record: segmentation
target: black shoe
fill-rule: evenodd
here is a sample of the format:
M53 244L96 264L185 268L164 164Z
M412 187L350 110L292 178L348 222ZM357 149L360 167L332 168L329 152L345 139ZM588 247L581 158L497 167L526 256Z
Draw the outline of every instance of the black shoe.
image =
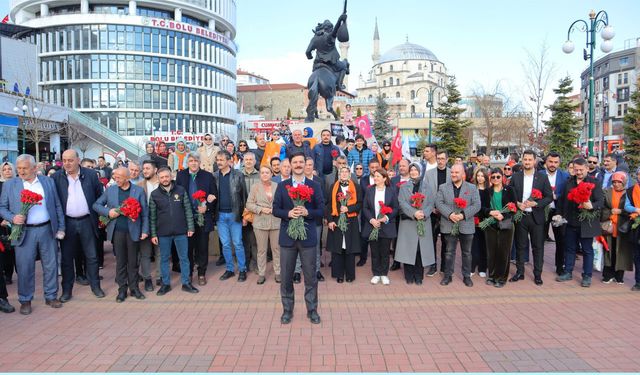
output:
M351 282L355 281L355 279L347 278L346 279L347 284L348 283L353 283Z
M247 275L246 271L240 271L239 273L238 280L236 281L241 282L245 282L247 279Z
M499 288L501 288L505 286L506 285L502 282L496 282L494 286L494 287Z
M416 285L421 285L423 284L423 280L421 279L416 279L415 282Z
M631 289L631 291L640 291L640 283L636 283Z
M192 293L194 294L199 292L200 291L191 284L183 284L181 289L185 292Z
M495 285L496 283L496 281L492 278L487 278L485 282L486 285Z
M286 311L282 314L281 319L281 324L287 324L291 323L293 317L293 313L288 311Z
M145 291L150 292L154 290L154 288L153 283L151 279L146 279L144 285Z
M4 298L0 298L0 311L2 311L4 313L11 313L15 312L15 308L10 304L9 304L8 300Z
M399 262L396 261L395 260L390 268L391 271L399 270L401 267Z
M445 286L449 285L452 281L452 277L450 276L444 276L440 283L440 285Z
M357 267L361 267L365 265L367 261L367 259L365 258L360 258L360 260L356 263Z
M562 268L556 268L556 269L555 273L559 276L563 274L564 273L564 269Z
M99 280L103 280L105 278L101 275L99 275L98 278Z
M312 310L307 313L307 316L312 324L320 324L321 320L320 316L319 315L316 310Z
M325 278L319 270L317 273L317 280L320 282L325 281Z
M137 279L138 283L139 283L145 280L144 279L139 273L138 275L138 281Z
M163 279L160 278L156 279L156 283L155 281L156 286L162 286L162 280Z
M89 285L89 283L88 279L84 276L77 276L75 282L80 285L87 286Z
M414 279L407 279L405 280L408 285L409 285L414 283Z
M293 283L299 284L300 282L301 284L301 274L299 273L294 273L293 279Z
M337 278L337 283L343 283L344 281L344 279L342 278Z
M437 268L435 264L431 266L430 267L426 275L426 276L431 277L435 276L437 273Z
M59 302L65 303L71 300L72 298L72 293L70 292L64 292L64 290L59 300L61 301Z
M524 280L524 275L522 274L516 273L510 280L509 278L509 282L516 282L520 280Z
M142 294L140 290L136 288L131 290L130 293L131 296L134 297L139 300L144 300L146 297Z
M473 287L473 283L470 277L464 277L463 280L464 285L468 287Z
M170 291L171 291L171 287L172 286L163 284L157 292L156 294L159 296L163 296L164 295Z
M547 242L555 242L552 238L548 237L544 240Z
M5 284L8 285L12 285L13 283L12 278L7 276L6 278L5 276Z
M220 277L219 279L222 281L223 281L235 276L235 273L232 271L225 271Z
M320 267L325 267L325 265L322 261L320 264Z
M542 281L541 277L536 277L534 281L536 286L542 286L543 284L543 279Z
M27 302L21 302L20 313L20 314L25 315L30 315L32 312L31 302L29 301Z
M118 303L122 303L127 297L127 293L126 289L122 289L121 291L120 289L116 298L116 302Z
M93 294L98 298L103 298L105 297L105 293L101 288L100 286L96 287L91 289Z
M216 262L216 266L221 266L226 264L226 262L224 258L224 257L220 256Z

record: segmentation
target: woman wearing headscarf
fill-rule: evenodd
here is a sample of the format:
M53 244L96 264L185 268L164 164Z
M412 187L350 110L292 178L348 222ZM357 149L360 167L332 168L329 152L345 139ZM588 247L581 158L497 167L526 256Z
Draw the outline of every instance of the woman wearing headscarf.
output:
M179 138L176 143L176 147L174 152L169 155L168 164L172 171L174 178L177 172L178 171L189 168L187 162L188 160L189 150L185 141L183 138Z
M0 263L3 265L0 268L0 277L3 277L7 284L12 284L12 278L15 267L15 250L11 245L11 241L7 240L10 232L9 222L0 218L0 239L4 245L5 251L0 253ZM3 183L17 176L16 175L16 171L12 163L8 162L3 162L0 166L0 195L1 195Z
M603 210L601 212L601 221L606 222L610 221L612 233L606 235L607 244L610 251L604 251L604 266L602 274L603 279L602 282L607 284L614 281L619 284L624 284L624 271L633 271L633 246L628 231L624 233L619 230L621 226L625 227L629 225L629 213L625 212L624 208L627 200L626 190L627 182L627 174L623 172L616 172L611 176L612 187L604 190L605 202Z
M339 284L346 280L349 283L355 281L355 255L360 253L360 235L358 215L362 207L362 192L360 186L351 179L351 173L349 167L341 167L338 173L338 179L332 186L331 190L325 211L325 217L328 223L327 245L326 249L331 252L331 266L332 277L336 279ZM344 232L337 226L341 212L346 215L347 223L346 231ZM346 206L342 206L338 196L341 193L348 197Z
M435 263L431 222L431 213L434 207L436 196L435 192L431 191L430 185L422 182L422 169L419 163L411 163L409 167L409 180L400 186L399 193L400 220L397 243L394 260L404 264L404 273L407 284L415 283L421 286L424 276L424 267ZM425 196L421 207L414 207L414 203L411 197L418 192ZM424 235L419 237L417 228L418 220L424 221Z

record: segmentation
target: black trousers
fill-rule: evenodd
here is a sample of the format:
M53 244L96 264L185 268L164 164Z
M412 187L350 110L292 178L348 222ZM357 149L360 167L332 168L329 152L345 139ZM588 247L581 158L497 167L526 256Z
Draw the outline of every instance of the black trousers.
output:
M355 258L355 254L351 253L347 253L345 249L341 249L341 253L331 252L331 273L333 278L345 278L351 280L355 280L356 273Z
M65 233L65 237L61 242L61 258L62 288L63 292L72 292L75 279L74 270L74 262L76 267L84 261L86 264L85 276L87 277L92 288L100 287L100 283L98 273L98 262L96 252L96 237L94 233L93 224L90 215L80 219L65 217L65 222L66 228ZM78 261L75 254L82 253L84 260Z
M379 238L375 241L368 242L371 249L371 258L372 272L374 276L387 276L389 269L390 248L392 239L386 238Z
M487 268L487 250L485 238L485 232L477 227L474 235L472 245L472 259L471 272L475 272L477 268L477 272L486 272Z
M513 227L508 230L499 230L493 227L489 227L485 233L487 256L488 278L492 279L497 282L506 283L509 275L510 261L510 253L512 245L515 228Z
M534 277L541 277L544 258L544 242L545 238L544 231L544 223L536 224L532 214L525 214L525 215L520 222L516 224L515 234L516 248L516 265L518 274L524 274L524 263L525 256L528 250L528 244L530 240L533 256L534 272Z
M312 311L317 309L318 301L318 284L316 272L316 247L303 247L300 241L295 241L293 248L281 246L280 253L281 275L281 283L280 287L281 299L284 311L293 312L294 310L295 300L293 278L295 270L296 260L299 254L301 260L302 270L304 277L304 281L305 291L304 295L307 311Z
M433 266L437 266L437 241L440 236L441 243L440 260L441 258L440 266L440 270L444 273L445 265L446 243L444 234L440 233L440 228L439 224L440 220L440 214L431 214L432 237L433 241L434 257L435 262Z
M405 280L410 281L422 281L424 277L424 266L422 263L420 245L418 241L416 259L414 265L404 264L404 272Z
M104 228L100 229L98 229L98 234L99 234L98 238L96 242L96 251L98 263L99 268L104 266L104 241L106 241L106 232Z
M5 276L4 275L0 275L0 287L0 299L7 299L8 297L8 292L6 286ZM4 255L8 250L5 243L5 252L0 254L0 270L4 269L5 265L4 263L5 257Z
M120 290L128 288L132 290L138 289L138 262L139 242L131 239L128 232L123 232L115 231L113 235L113 244L116 254L116 276L115 280L118 285Z
M460 242L462 266L461 267L463 277L470 277L471 267L471 249L473 238L473 234L460 234L456 236L445 234L446 246L444 276L452 276L454 271L455 258L455 254L458 241Z
M76 251L75 254L74 260L75 272L76 276L81 276L86 277L86 259L84 255L84 251Z
M608 280L613 278L617 281L620 282L624 280L624 270L616 270L615 267L617 257L616 250L618 238L614 237L611 237L611 247L610 251L611 261L611 265L609 266L604 265L602 273L603 280Z
M2 266L0 268L0 277L3 278L3 282L5 282L5 277L8 281L12 279L15 268L15 249L8 240L3 242L5 247L5 251L0 253L0 261L2 262Z
M194 265L197 265L198 276L205 276L208 263L208 242L209 232L206 232L203 227L196 226L194 234L188 238L188 255L190 267L190 277L193 276Z
M555 262L556 272L560 274L564 268L565 231L565 225L557 227L551 226L554 235L555 247ZM546 223L544 235L545 239L548 235L548 230L552 217L557 214L557 210L553 207L550 211L548 218L550 219Z
M248 223L247 225L242 227L242 237L243 245L245 252L245 263L248 269L257 270L257 243L255 235L252 224Z
M369 248L368 238L362 237L360 243L361 248L360 255L360 260L365 260L365 262L368 258L368 254Z

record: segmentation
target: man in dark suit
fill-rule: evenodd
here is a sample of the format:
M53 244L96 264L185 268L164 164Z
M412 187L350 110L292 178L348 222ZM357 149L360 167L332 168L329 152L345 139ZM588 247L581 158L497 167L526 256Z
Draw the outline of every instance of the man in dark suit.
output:
M80 167L80 158L75 150L70 149L63 152L62 156L63 168L54 174L53 178L65 217L66 234L61 246L62 295L59 300L63 303L68 302L72 297L73 284L75 279L74 270L74 261L77 252L83 252L86 266L85 271L93 293L97 297L102 299L105 295L101 288L99 279L96 241L98 240L98 214L91 208L96 200L102 195L103 189L95 171Z
M381 167L378 159L374 157L369 160L368 165L368 172L360 180L361 191L363 192L363 200L365 199L367 190L369 190L368 187L374 185L373 175L376 170ZM369 248L368 239L361 233L363 236L361 242L361 249L360 258L356 265L360 268L366 264L368 257L368 252ZM360 215L361 224L361 228L366 224L366 220L364 219L364 215Z
M190 269L190 278L193 274L194 260L198 268L198 285L207 285L206 274L208 262L208 243L209 233L213 231L214 223L216 216L216 201L218 194L216 181L212 173L206 171L200 168L200 154L197 152L191 152L188 157L188 168L178 172L176 179L176 184L183 187L188 194L193 208L193 215L194 219L198 213L204 215L204 222L202 226L195 221L195 231L193 235L188 238L188 250ZM207 194L206 201L204 205L193 199L193 195L197 190L202 190Z
M281 249L280 257L282 281L280 291L284 311L281 317L281 324L289 324L293 318L294 302L294 292L293 281L296 259L299 253L302 264L302 270L304 275L305 293L305 299L307 310L307 316L313 324L320 324L320 317L317 312L318 299L317 290L318 281L316 275L316 245L319 240L315 228L316 219L323 216L324 205L323 201L322 188L318 183L305 178L304 174L305 158L304 154L298 153L291 158L292 170L292 177L279 183L274 196L273 215L281 219L279 242ZM295 187L302 183L312 188L314 192L311 201L302 206L294 206L293 202L287 192L287 186ZM307 240L294 240L287 233L290 219L304 217Z
M444 150L437 151L436 160L437 167L425 172L423 178L423 183L429 186L432 192L436 193L441 185L451 182L451 170L448 166L448 152ZM432 277L437 273L437 255L436 246L438 237L440 236L441 244L441 254L440 271L444 272L445 265L446 243L444 234L440 230L441 215L435 207L431 215L431 220L433 247L435 263L430 266L427 272L427 276ZM469 174L473 176L473 169ZM468 176L469 173L465 172Z
M523 170L512 175L511 185L514 189L518 203L518 209L524 211L524 217L516 225L515 235L516 247L516 273L509 281L516 282L524 279L524 258L528 248L528 243L530 239L534 260L534 280L536 285L541 286L543 282L541 277L544 258L544 247L545 207L553 201L553 193L547 176L541 172L536 172L536 156L534 151L525 149L522 159ZM538 200L529 199L534 188L542 193L542 198Z
M558 210L558 200L564 193L569 176L569 173L559 168L561 159L559 154L552 151L547 156L545 162L545 169L541 172L547 175L553 194L553 200L550 204L549 213L546 218L544 235L548 237L549 227L551 222L551 218L557 214ZM564 262L564 251L565 247L564 243L564 231L565 225L552 227L556 249L555 258L556 273L560 276L563 272Z
M0 216L14 225L23 225L22 233L18 239L11 241L15 247L16 263L18 278L18 298L21 305L20 314L29 315L32 311L31 303L35 290L35 269L36 255L39 253L43 270L44 297L47 305L53 308L60 308L63 304L58 300L57 265L57 239L63 239L65 235L65 225L64 216L54 183L50 178L36 174L37 165L33 155L23 154L18 157L16 162L18 177L11 179L3 184L0 200ZM21 214L21 193L24 189L40 194L43 198L42 204L31 207L26 216Z

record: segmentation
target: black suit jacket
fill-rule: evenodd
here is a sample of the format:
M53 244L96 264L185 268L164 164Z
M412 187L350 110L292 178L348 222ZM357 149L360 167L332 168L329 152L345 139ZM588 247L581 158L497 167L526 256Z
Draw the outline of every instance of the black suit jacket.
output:
M397 191L393 186L388 186L385 190L385 197L384 204L392 208L392 213L387 215L390 220L386 223L381 225L379 233L379 238L397 238L397 229L395 224L395 220L399 212L399 204ZM367 240L373 228L369 221L373 218L376 218L375 209L379 202L374 202L375 198L375 186L368 187L363 199L363 208L361 216L363 223L361 236Z
M493 210L491 207L491 201L493 197L494 191L493 187L490 187L480 191L481 204L480 219L482 220L487 218L491 215L488 214ZM502 205L500 209L506 205L510 202L516 204L517 199L514 191L512 187L504 184L502 191ZM503 214L503 218L507 219L512 218L513 214L509 212Z
M93 223L92 228L97 238L98 236L98 219L99 215L91 208L99 197L103 194L104 190L103 184L99 181L98 176L95 170L82 167L80 167L79 175L83 192L89 208L89 212ZM65 170L61 169L55 173L52 177L55 184L58 195L60 199L64 214L66 215L66 209L68 198L68 177Z
M274 194L274 198L272 211L274 216L281 219L279 237L279 244L283 247L293 247L296 243L287 233L287 231L290 219L288 215L289 211L294 208L293 200L289 197L286 186L293 186L292 178L289 178L279 183ZM322 218L324 214L324 202L321 185L318 182L305 178L305 184L313 189L314 193L310 202L303 204L308 211L308 216L304 217L305 226L307 230L307 239L301 242L303 247L315 247L318 241L316 227L316 222L317 218Z
M227 197L219 197L216 180L212 173L211 173L200 168L196 175L195 181L196 185L196 190L202 190L208 194L213 194L217 198L211 203L207 203L207 211L204 215L205 221L204 229L207 233L213 230L214 223L217 219L217 200ZM189 185L191 177L188 169L183 170L178 172L176 176L176 184L183 187L188 194L189 190ZM194 215L197 213L194 209ZM191 197L188 198L192 201Z
M537 206L532 208L532 213L535 223L541 225L545 223L545 217L544 208L553 201L553 193L547 175L541 172L534 172L532 189L537 189L541 191L543 198L537 201ZM510 181L510 185L514 190L517 202L523 202L524 176L524 171L519 171L521 172L514 173Z

